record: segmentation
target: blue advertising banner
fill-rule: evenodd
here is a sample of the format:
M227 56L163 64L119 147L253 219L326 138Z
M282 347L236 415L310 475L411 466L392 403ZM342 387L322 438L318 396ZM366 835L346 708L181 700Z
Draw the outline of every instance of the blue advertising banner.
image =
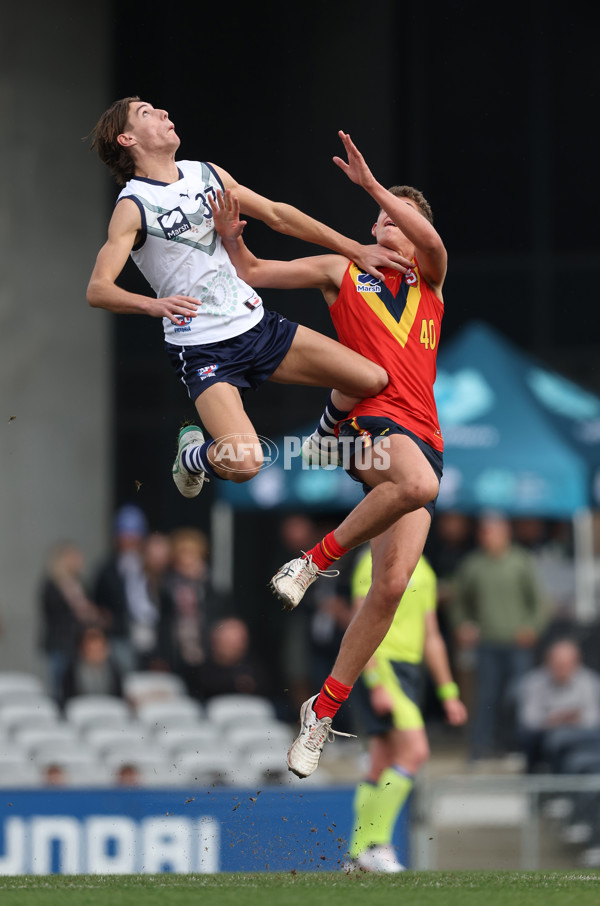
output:
M310 789L305 793L272 787L263 791L222 788L195 791L138 789L0 791L0 874L101 874L278 871L342 870L351 825L353 789ZM401 862L408 864L408 822L400 818L394 842Z

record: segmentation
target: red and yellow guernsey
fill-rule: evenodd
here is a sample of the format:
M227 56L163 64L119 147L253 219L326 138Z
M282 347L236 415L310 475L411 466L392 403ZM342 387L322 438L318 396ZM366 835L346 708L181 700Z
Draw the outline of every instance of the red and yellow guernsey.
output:
M360 416L387 417L411 431L438 451L443 451L443 440L439 426L433 390L436 374L436 358L444 305L423 278L415 261L413 268L405 275L389 268L381 268L386 280L382 281L363 273L352 261L345 272L337 299L329 309L340 342L382 366L389 374L389 383L379 395L362 401L352 410L351 417Z

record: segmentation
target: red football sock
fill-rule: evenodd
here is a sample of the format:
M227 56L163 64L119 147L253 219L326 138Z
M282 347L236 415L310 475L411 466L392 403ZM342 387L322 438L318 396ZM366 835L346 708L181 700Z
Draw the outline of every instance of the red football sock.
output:
M344 684L329 675L325 682L313 705L313 709L319 719L328 716L333 718L339 709L342 703L349 697L352 687Z
M312 555L313 561L319 569L324 570L328 569L333 563L344 555L349 549L342 547L335 539L333 531L328 534L316 545L313 548L306 552L305 557Z

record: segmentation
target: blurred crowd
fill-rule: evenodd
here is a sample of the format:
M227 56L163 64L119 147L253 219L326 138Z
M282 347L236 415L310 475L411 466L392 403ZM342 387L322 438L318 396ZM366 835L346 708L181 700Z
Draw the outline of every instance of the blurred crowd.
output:
M209 541L203 532L184 526L168 533L151 531L140 507L125 504L114 516L112 545L104 560L89 571L77 543L59 543L50 553L40 590L40 643L47 660L50 691L60 703L85 692L121 695L123 675L138 669L174 672L184 681L189 694L201 701L228 692L249 692L271 698L283 718L293 718L300 704L313 693L329 670L351 617L350 580L360 551L343 559L340 578L313 584L300 609L282 619L274 607L271 620L253 624L242 609L216 592L211 582ZM530 518L510 521L499 513L485 513L476 519L457 512L441 512L436 515L425 553L438 578L438 617L462 696L471 714L465 741L472 762L523 751L528 770L537 770L549 751L533 730L527 698L539 689L539 675L562 688L570 683L551 670L554 642L577 653L579 668L594 672L600 667L599 624L578 625L575 613L575 583L571 524ZM273 567L288 556L311 547L329 528L328 522L298 513L284 516L279 525L278 543L272 546ZM424 681L424 712L432 720L441 715L434 696ZM586 727L600 728L600 706L582 721ZM341 724L353 724L351 701L340 715ZM569 727L580 726L572 713L565 720Z
M203 702L222 693L247 693L270 698L280 719L293 723L299 707L318 688L334 661L343 633L352 617L350 588L353 571L362 549L343 559L339 578L315 583L294 615L281 615L276 606L255 618L215 591L211 579L209 542L203 531L186 526L167 533L151 531L140 507L126 504L115 513L111 550L89 571L76 542L58 543L50 553L40 588L40 644L47 661L49 690L62 707L72 697L88 693L122 696L124 675L139 670L171 672L182 679L189 695ZM438 619L461 695L471 715L466 729L444 730L465 752L468 761L484 769L488 760L518 755L524 771L572 774L600 773L600 622L580 624L577 619L571 523L528 518L510 521L499 513L485 513L476 518L453 512L437 513L425 553L438 578ZM280 520L277 540L261 565L263 572L316 543L331 527L326 520L295 512ZM600 803L597 797L571 797L565 812L565 834L579 837L600 855ZM423 711L427 722L442 725L443 714L433 689L423 677ZM360 731L350 699L336 718L341 731Z
M146 670L169 672L181 677L190 695L202 701L219 694L240 693L267 695L270 689L266 673L252 653L250 635L246 622L211 586L208 540L202 531L184 526L169 533L150 531L143 511L134 505L125 505L115 513L112 548L89 578L81 549L73 542L58 543L50 553L40 589L40 646L47 660L49 691L62 706L72 697L84 694L122 695L122 679L128 673Z
M315 583L292 618L272 609L272 620L252 623L243 607L217 593L211 581L209 544L206 535L195 527L180 527L168 533L152 531L141 508L127 503L114 514L112 544L103 561L88 568L77 542L58 543L50 552L40 587L40 646L46 657L50 692L61 703L82 692L120 694L123 674L139 670L169 671L182 677L190 695L200 700L228 692L251 692L272 698L280 709L293 715L327 674L351 617L350 582L360 550L343 559L339 579ZM518 726L522 677L541 666L552 641L568 640L577 646L582 663L596 671L600 666L598 624L578 625L575 613L575 585L571 524L529 518L510 521L498 513L486 513L476 519L452 511L436 515L425 553L438 578L438 617L461 691L471 715L468 733L468 756L475 761L513 751L522 735ZM329 528L328 522L298 513L285 516L279 523L278 543L272 546L273 569L282 558L310 548ZM435 711L435 702L425 687L425 712ZM270 563L260 564L268 572Z

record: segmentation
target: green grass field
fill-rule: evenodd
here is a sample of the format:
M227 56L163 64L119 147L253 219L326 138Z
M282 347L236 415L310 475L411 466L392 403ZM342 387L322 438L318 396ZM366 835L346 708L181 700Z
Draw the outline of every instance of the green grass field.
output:
M0 878L0 903L4 906L56 906L72 903L82 906L196 906L262 906L266 903L287 906L366 906L395 906L399 903L408 903L412 906L482 904L486 906L551 906L555 904L579 906L596 906L600 901L600 872L482 872L409 872L394 876L380 876L362 873L275 873L196 875L62 876L17 876Z

